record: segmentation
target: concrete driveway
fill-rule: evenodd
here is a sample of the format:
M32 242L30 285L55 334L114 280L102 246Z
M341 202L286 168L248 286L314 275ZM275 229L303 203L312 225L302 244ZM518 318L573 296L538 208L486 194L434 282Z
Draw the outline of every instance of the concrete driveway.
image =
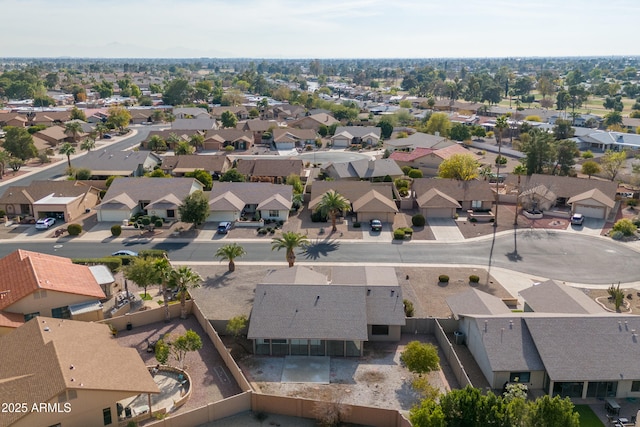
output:
M427 224L431 229L437 241L456 242L465 240L454 219L450 218L427 218Z
M575 225L569 224L566 231L570 231L587 235L600 236L603 228L605 224L605 219L585 218L582 225Z
M392 224L386 223L382 223L382 231L371 231L368 221L367 223L362 223L362 237L363 241L370 242L390 242L393 238Z

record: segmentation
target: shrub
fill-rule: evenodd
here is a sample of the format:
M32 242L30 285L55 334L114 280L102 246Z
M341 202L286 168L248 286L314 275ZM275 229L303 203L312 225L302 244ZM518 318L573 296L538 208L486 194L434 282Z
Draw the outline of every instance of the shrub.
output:
M624 236L630 236L634 234L637 230L637 226L629 219L621 219L615 223L613 227L613 232L618 231L622 232Z
M158 219L154 222L154 226L158 228L163 226L163 221L162 219Z
M632 219L633 224L637 227L640 227L640 217L637 216Z
M421 170L417 169L411 169L408 174L409 177L414 179L423 177L423 174Z
M626 205L629 207L634 207L638 205L638 200L636 199L630 199L626 201Z
M76 258L72 259L72 263L76 264L85 265L105 265L109 268L111 272L116 272L122 267L123 263L123 257L106 257L104 258Z
M402 170L404 174L408 176L409 172L413 169L409 166L402 166L401 169Z
M409 227L406 227L402 229L405 233L405 236L411 237L413 233L413 229Z
M122 228L121 225L116 224L111 227L111 232L112 236L116 237L120 236L122 232Z
M166 250L158 249L146 249L138 252L139 257L150 258L161 258L166 256L167 255L167 251Z
M469 278L469 282L472 283L479 283L480 277L476 275L470 275Z
M421 214L417 214L413 216L412 217L412 222L413 226L420 227L424 226L426 222L425 217Z
M359 228L361 227L361 223L359 222L354 222L353 225L354 228Z
M405 233L404 229L401 228L399 229L394 230L394 239L401 240L403 240L405 237Z
M79 224L74 224L76 223L72 224L69 224L67 228L68 233L72 236L76 236L80 234L82 231L82 226Z
M260 235L266 235L267 233L268 232L266 228L261 228L257 230L257 233Z
M439 275L438 279L440 283L448 283L449 281L449 276L447 275Z
M473 222L475 222L473 223L477 222L477 218L473 217L468 221Z
M414 313L414 307L412 302L406 299L403 300L405 316L408 317L413 317Z
M322 215L322 214L318 211L311 213L311 221L314 222L327 222L327 217Z
M0 217L4 217L6 214L6 212L5 211L0 209Z
M615 240L622 240L624 237L625 236L623 232L621 231L613 231L611 234L611 238Z

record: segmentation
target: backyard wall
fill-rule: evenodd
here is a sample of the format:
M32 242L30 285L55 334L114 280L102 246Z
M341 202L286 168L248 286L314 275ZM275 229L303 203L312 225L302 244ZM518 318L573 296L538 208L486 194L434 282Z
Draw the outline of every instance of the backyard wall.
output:
M457 322L452 319L440 319L435 321L435 332L434 334L442 352L444 353L445 358L449 364L461 388L463 388L469 385L473 386L462 364L456 354L452 344L447 337L445 330L452 332L457 329L452 326L452 322ZM440 322L444 324L442 326Z
M164 306L160 306L157 308L146 310L107 319L100 321L99 323L109 324L119 331L126 329L127 324L131 322L133 328L157 322L164 321L165 315L165 310ZM181 305L179 303L169 305L169 309L172 319L179 318L181 310ZM186 303L187 314L192 312L193 300L187 300Z

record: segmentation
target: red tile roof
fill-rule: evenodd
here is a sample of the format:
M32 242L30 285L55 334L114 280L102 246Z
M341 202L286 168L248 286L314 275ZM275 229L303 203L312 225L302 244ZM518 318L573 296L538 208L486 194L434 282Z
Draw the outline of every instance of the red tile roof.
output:
M411 162L421 157L425 156L434 152L434 149L428 148L419 147L410 152L395 151L388 157L396 161L405 162Z
M105 298L105 295L88 267L74 264L67 258L27 251L19 249L0 260L0 290L8 291L0 301L0 310L10 306L25 297L40 289L94 297L100 299Z

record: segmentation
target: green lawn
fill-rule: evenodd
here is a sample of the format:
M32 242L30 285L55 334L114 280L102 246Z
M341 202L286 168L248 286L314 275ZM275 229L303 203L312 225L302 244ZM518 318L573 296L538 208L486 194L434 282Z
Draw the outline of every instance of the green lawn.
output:
M602 422L588 405L575 405L575 410L579 413L580 417L580 427L604 427L604 424Z
M152 300L152 296L148 293L141 293L140 296L141 299L146 301L147 300Z

